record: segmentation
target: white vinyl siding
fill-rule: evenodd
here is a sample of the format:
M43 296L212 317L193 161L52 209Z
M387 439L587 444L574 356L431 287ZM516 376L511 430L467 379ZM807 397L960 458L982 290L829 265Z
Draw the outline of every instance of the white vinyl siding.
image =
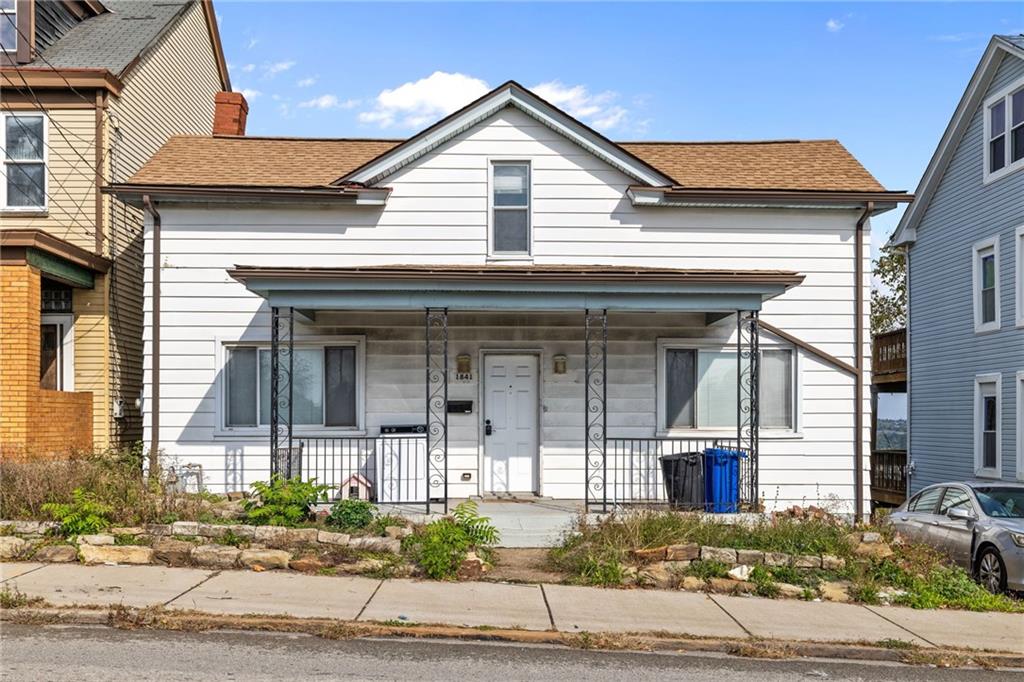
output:
M534 264L594 264L683 268L794 270L805 276L805 283L764 304L761 318L852 364L858 351L866 368L870 366L869 347L854 345L854 237L858 210L636 209L623 197L632 180L522 112L507 109L429 153L382 182L393 190L386 207L162 206L162 276L161 445L168 458L201 464L211 490L243 489L269 471L268 437L215 435L218 422L219 343L259 343L269 339L269 311L264 301L225 274L234 265L315 267L396 264L486 264L490 259L490 166L495 159L530 162L532 257ZM458 354L469 353L478 376L481 350L541 351L541 492L549 497L583 497L582 310L562 313L465 313L451 312L450 367ZM800 384L793 387L802 406L794 434L762 440L759 473L763 496L779 506L832 500L853 509L853 378L812 356L797 351ZM345 312L317 314L316 325L297 324L296 335L365 335L366 375L365 433L376 437L381 425L424 422L423 312ZM706 326L702 315L629 315L612 312L609 323L609 436L649 438L657 434L657 344L659 339L704 339L735 348L735 322ZM480 461L479 380L474 379L449 383L450 400L475 400L473 414L449 416L451 496L477 495ZM861 320L868 326L869 240L864 240ZM152 310L151 227L146 232L146 315ZM553 374L553 356L567 355L567 373ZM870 419L865 419L863 438L867 466ZM150 368L151 336L146 323L146 366ZM868 385L861 400L870 415ZM147 368L145 396L150 396L151 376Z

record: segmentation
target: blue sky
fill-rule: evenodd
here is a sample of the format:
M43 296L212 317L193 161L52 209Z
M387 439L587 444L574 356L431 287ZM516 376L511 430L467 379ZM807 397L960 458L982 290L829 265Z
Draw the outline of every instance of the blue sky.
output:
M991 34L1024 32L1024 3L798 3L794 4L444 3L239 2L220 0L216 6L234 89L246 92L250 103L248 134L329 137L405 137L509 78L528 86L614 139L708 140L800 138L838 138L887 188L913 190ZM895 226L898 212L877 218L872 242L877 246Z

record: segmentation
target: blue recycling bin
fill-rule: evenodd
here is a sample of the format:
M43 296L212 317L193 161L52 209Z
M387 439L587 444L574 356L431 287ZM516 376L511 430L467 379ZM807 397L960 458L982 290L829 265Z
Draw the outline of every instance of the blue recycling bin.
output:
M739 511L740 459L748 456L741 451L721 448L707 448L704 452L705 511L715 513L735 513Z

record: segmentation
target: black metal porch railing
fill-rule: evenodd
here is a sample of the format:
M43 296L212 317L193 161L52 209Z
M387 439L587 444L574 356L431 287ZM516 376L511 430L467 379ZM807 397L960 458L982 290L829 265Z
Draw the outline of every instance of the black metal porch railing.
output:
M371 500L379 504L424 504L427 499L427 443L424 435L394 435L375 437L331 437L295 438L301 448L301 475L304 480L312 480L330 487L328 494L331 500L347 496L349 488L369 487Z
M607 501L609 506L615 505L668 504L669 498L662 470L661 458L668 455L696 453L702 453L709 448L739 449L741 453L748 455L739 459L739 501L741 510L751 509L756 501L751 499L753 468L754 464L745 449L739 448L737 438L607 438ZM705 479L704 457L697 457L701 480Z

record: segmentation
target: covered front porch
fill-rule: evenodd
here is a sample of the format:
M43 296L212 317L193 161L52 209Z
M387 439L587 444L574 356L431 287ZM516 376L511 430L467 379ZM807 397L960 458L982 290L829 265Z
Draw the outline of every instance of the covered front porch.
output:
M339 497L359 495L383 504L416 505L429 512L447 509L449 499L473 496L578 499L590 510L606 511L621 505L668 503L660 457L717 448L740 452L736 510L750 510L758 505L760 331L758 316L762 302L799 283L796 273L697 271L589 266L393 266L372 268L316 269L237 267L229 273L268 301L271 323L268 365L271 473L317 480ZM296 396L296 358L319 337L325 339L325 366L346 362L344 343L351 343L352 382L365 384L364 394L353 389L350 428L315 428L301 423L302 395ZM662 389L678 366L696 374L699 366L719 383L699 406L695 378L685 399Z

